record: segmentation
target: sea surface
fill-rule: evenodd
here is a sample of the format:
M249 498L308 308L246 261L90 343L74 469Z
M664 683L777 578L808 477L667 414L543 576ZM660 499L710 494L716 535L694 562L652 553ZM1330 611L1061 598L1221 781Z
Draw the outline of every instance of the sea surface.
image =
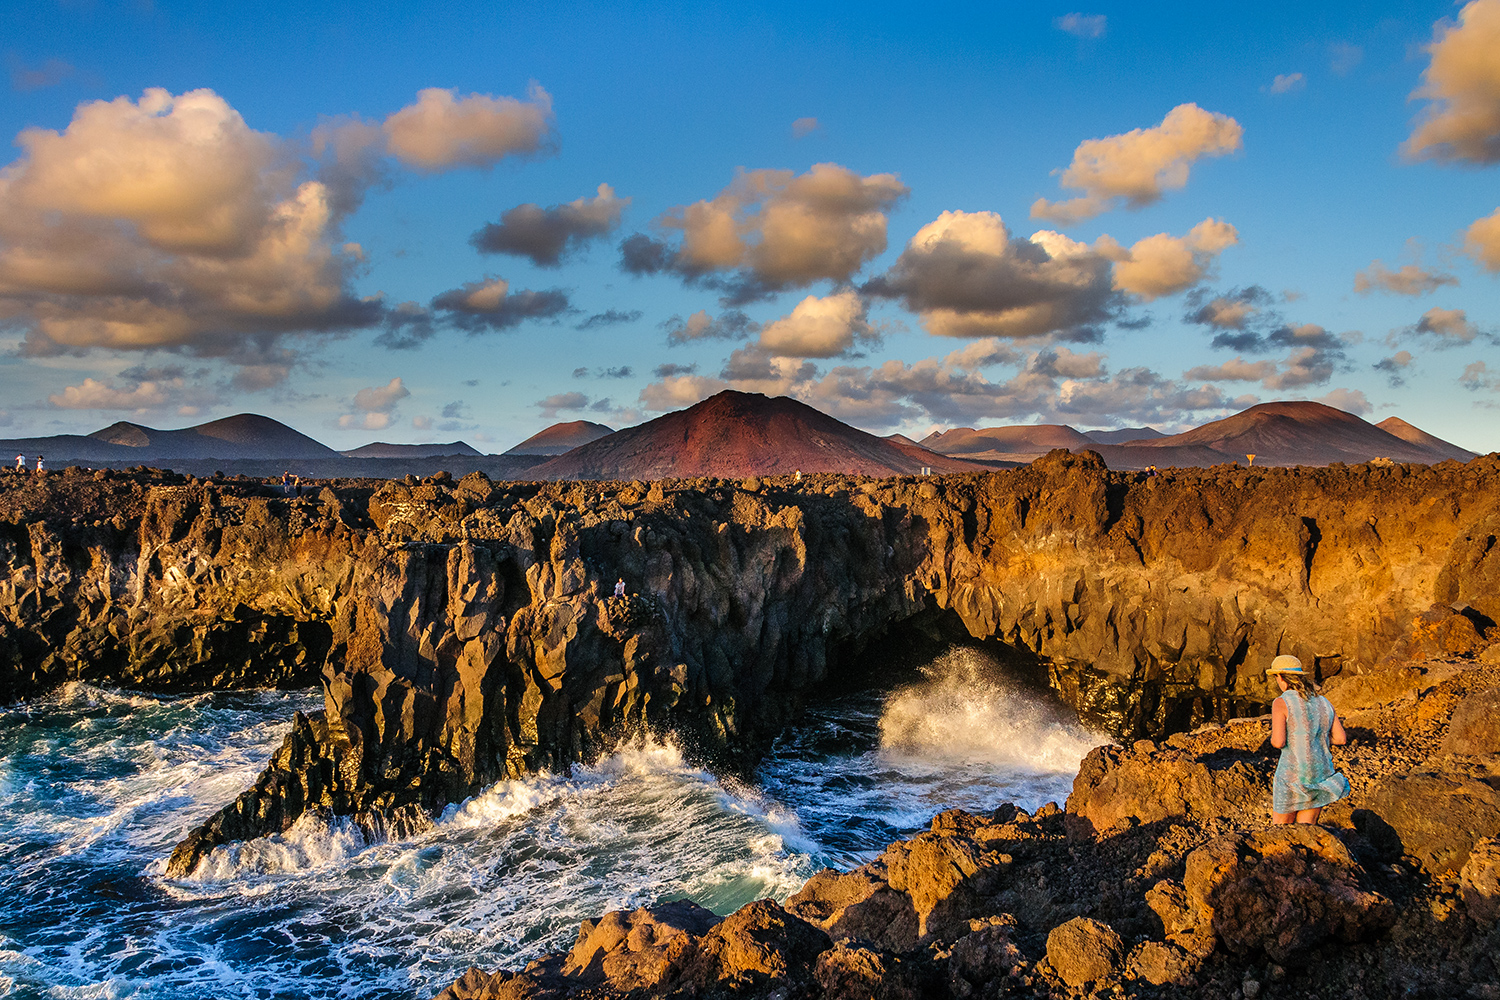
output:
M302 822L282 836L218 849L192 879L165 879L165 860L182 834L249 785L287 733L292 712L322 707L318 694L261 691L156 697L77 685L0 713L0 998L429 998L470 966L517 967L545 952L570 948L579 922L609 910L686 897L723 914L765 895L784 900L821 866L849 867L875 856L889 841L926 827L932 814L955 805L984 810L1009 800L1031 809L1066 796L1083 754L1103 741L1041 695L1009 681L983 653L959 647L923 667L916 681L891 691L850 694L817 704L797 729L779 741L752 782L721 778L688 764L672 744L638 743L593 766L499 783L445 812L432 830L408 839L370 843L346 823Z

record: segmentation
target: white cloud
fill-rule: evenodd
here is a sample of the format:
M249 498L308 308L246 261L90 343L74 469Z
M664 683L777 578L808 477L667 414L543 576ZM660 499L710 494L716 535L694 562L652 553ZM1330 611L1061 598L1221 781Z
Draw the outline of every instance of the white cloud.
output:
M1088 15L1074 12L1054 19L1053 23L1054 27L1079 38L1096 39L1104 36L1107 29L1107 15Z
M1208 218L1197 225L1183 238L1163 233L1142 239L1126 250L1108 236L1101 236L1094 246L1102 255L1115 262L1113 287L1149 301L1186 290L1202 281L1219 253L1238 242L1237 230L1231 224Z
M129 390L119 389L91 378L85 378L81 385L66 387L62 393L49 396L48 401L52 406L63 409L140 410L159 408L167 404L170 398L164 387L154 382L141 382Z
M1394 271L1387 269L1380 260L1374 260L1367 269L1356 274L1353 288L1357 293L1366 294L1378 290L1404 295L1417 296L1430 293L1445 285L1459 285L1458 279L1450 274L1427 270L1415 264L1404 265Z
M1434 307L1426 311L1411 330L1416 334L1434 336L1438 341L1440 346L1455 347L1470 344L1480 335L1480 331L1467 317L1465 310Z
M1465 250L1472 258L1487 270L1493 273L1500 273L1500 208L1493 213L1476 221L1465 230Z
M386 385L362 388L354 395L353 404L355 409L364 412L389 412L403 399L411 394L404 384L402 377L397 376Z
M573 391L551 395L535 403L541 411L541 415L547 419L555 419L561 411L575 411L582 410L588 407L591 399L586 395L580 392Z
M290 365L296 357L270 345L281 335L337 331L370 324L379 314L379 306L356 299L347 288L354 259L334 248L337 223L322 182L302 180L285 143L273 135L252 130L222 98L206 89L176 96L153 87L136 103L127 98L81 103L63 133L31 127L17 137L23 155L0 172L0 318L25 329L24 353L41 355L98 348L129 350L180 348L246 365Z
M1122 305L1111 283L1110 263L1086 245L1049 231L1038 232L1029 239L1014 237L997 213L946 211L916 233L890 270L865 285L866 293L902 299L906 308L918 314L929 332L939 336L1028 338L1046 335L1078 336L1115 317Z
M1249 362L1239 357L1217 366L1197 366L1183 373L1183 379L1190 381L1259 381L1274 376L1277 370L1276 362L1269 360Z
M388 116L381 126L388 151L408 166L433 173L456 167L488 167L508 156L531 155L550 150L553 115L551 96L541 87L533 83L525 100L474 93L460 98L454 90L427 88L418 92L417 101Z
M1273 94L1285 94L1304 89L1306 81L1303 72L1294 72L1289 74L1277 74L1267 89Z
M822 298L808 296L795 306L791 314L766 325L760 332L759 345L768 352L782 357L829 358L850 351L856 339L869 341L878 339L878 334L867 321L867 306L858 293L851 289Z
M1269 390L1281 390L1325 383L1331 378L1334 368L1332 354L1315 346L1305 346L1293 351L1281 364L1279 371L1263 379L1262 385Z
M679 316L674 316L661 325L667 332L669 345L678 345L710 340L728 340L745 338L761 329L759 324L753 321L743 312L730 309L716 318L712 316L705 310L699 310L684 320Z
M794 139L803 138L821 129L820 121L815 117L801 117L792 122L791 130Z
M1363 391L1344 388L1336 388L1316 401L1341 410L1358 415L1367 415L1374 409Z
M756 170L742 173L714 198L673 209L658 220L660 226L683 233L678 247L638 234L624 241L622 267L633 274L675 273L686 280L710 282L726 289L729 303L747 301L784 288L805 286L817 280L846 281L887 247L887 211L909 193L894 173L863 176L836 164L821 162L799 176L788 170ZM710 278L733 271L733 278Z
M1186 186L1192 163L1205 156L1222 156L1242 148L1242 126L1228 115L1211 113L1192 103L1177 106L1168 113L1160 125L1081 143L1060 180L1061 187L1085 192L1079 197L1060 202L1038 199L1031 207L1031 216L1067 225L1096 216L1122 203L1131 208L1140 208L1160 200L1166 192Z
M1500 161L1500 57L1500 0L1474 0L1461 9L1458 22L1439 21L1435 27L1433 42L1425 47L1432 60L1423 75L1423 84L1410 96L1428 101L1403 149L1407 155L1446 162L1489 163Z

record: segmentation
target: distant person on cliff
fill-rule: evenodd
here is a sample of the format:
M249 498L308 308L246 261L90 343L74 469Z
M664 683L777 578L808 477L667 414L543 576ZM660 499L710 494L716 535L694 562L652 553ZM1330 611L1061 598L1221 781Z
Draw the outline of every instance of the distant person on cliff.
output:
M620 578L615 585L614 590L614 597L618 598L622 598L626 596L626 586L623 578Z
M26 471L26 460L24 454L18 454L16 457L16 472L23 473Z
M40 474L45 472L44 463L44 456L38 454L35 465L35 472Z
M1331 703L1319 693L1297 657L1285 654L1275 657L1266 673L1275 679L1282 693L1273 701L1271 744L1282 751L1272 784L1272 824L1317 824L1323 808L1351 794L1349 782L1334 766L1329 746L1347 744L1347 735Z

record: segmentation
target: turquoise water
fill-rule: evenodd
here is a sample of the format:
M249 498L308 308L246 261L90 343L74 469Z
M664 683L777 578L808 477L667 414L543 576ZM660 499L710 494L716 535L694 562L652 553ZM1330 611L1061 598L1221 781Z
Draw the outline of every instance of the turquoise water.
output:
M433 829L406 840L370 843L346 823L301 822L285 835L219 849L191 880L165 879L165 859L184 832L249 784L284 737L292 711L319 708L322 699L302 693L252 692L160 698L74 686L0 715L0 996L128 998L429 997L470 966L516 966L544 952L571 946L578 922L607 910L685 896L722 913L765 895L785 899L818 867L857 864L950 805L986 808L1009 799L1030 807L1065 796L1083 753L1100 740L1037 699L1002 682L982 656L958 650L926 667L927 680L888 694L854 695L814 707L804 725L777 744L752 784L721 779L688 764L672 745L637 744L590 768L499 783L441 816Z

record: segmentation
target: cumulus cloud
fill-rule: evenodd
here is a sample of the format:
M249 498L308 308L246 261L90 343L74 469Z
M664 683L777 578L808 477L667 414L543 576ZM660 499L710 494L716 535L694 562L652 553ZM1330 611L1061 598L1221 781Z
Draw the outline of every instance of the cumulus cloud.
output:
M821 127L819 121L816 117L803 117L794 120L791 126L792 135L794 139L799 139L818 131Z
M1375 259L1366 270L1358 272L1355 277L1354 289L1357 293L1366 294L1376 290L1411 296L1418 296L1432 292L1445 285L1458 285L1458 279L1450 274L1427 270L1415 264L1407 264L1393 271L1385 267L1381 261Z
M867 305L858 293L850 289L823 298L808 296L795 306L790 314L764 326L759 337L759 346L771 354L783 357L814 358L830 358L850 351L857 339L865 342L878 341L879 335L867 320Z
M1467 318L1465 310L1434 307L1425 312L1414 326L1410 328L1410 332L1435 338L1439 347L1455 347L1468 345L1481 335L1481 330Z
M1332 377L1335 358L1327 351L1315 346L1305 346L1293 351L1282 363L1278 371L1262 380L1262 385L1269 390L1281 390L1325 383Z
M1036 418L1048 422L1095 421L1116 418L1147 423L1173 423L1187 414L1253 404L1255 397L1229 397L1213 386L1188 386L1139 367L1110 374L1097 353L1079 354L1060 346L1029 353L1016 351L1009 341L994 339L972 343L941 358L928 358L914 363L892 360L873 366L839 365L823 371L810 361L768 356L756 346L736 350L716 378L689 372L665 371L641 392L641 403L649 411L685 407L726 388L793 396L862 427L884 428L907 422L970 423L987 419L1023 420ZM1012 377L994 382L977 369L1001 364L1018 366Z
M1339 76L1345 76L1352 71L1363 61L1364 55L1363 47L1356 44L1341 42L1336 42L1329 45L1328 50L1330 71Z
M270 342L283 335L341 331L371 324L380 317L380 305L356 299L348 288L355 261L335 246L337 221L324 184L303 179L280 138L251 129L228 103L208 89L175 95L153 87L136 102L124 97L81 104L64 132L29 127L16 138L23 155L0 172L0 321L24 330L23 354L43 355L103 348L123 350L186 349L201 355L261 364Z
M1123 304L1111 281L1111 263L1084 244L1050 231L1035 233L1030 239L1014 237L997 213L946 211L917 232L890 270L864 285L866 294L901 299L907 309L919 315L928 332L941 336L1026 338L1054 334L1075 339L1097 339L1097 326L1118 317Z
M582 331L616 325L636 322L642 318L644 314L641 310L621 310L610 308L601 313L591 315L575 326L575 329Z
M653 372L653 377L659 380L673 378L679 376L696 374L698 367L696 363L685 365L670 363L665 363L654 367Z
M81 385L65 387L62 393L50 395L47 401L54 407L64 409L117 410L148 410L162 407L169 402L167 387L154 381L142 381L129 390L119 388L92 378L85 378Z
M711 340L731 340L745 338L759 331L761 325L751 320L743 311L731 309L714 318L705 309L694 313L685 320L675 315L661 325L667 332L668 345L679 345Z
M1272 94L1284 94L1294 92L1304 88L1306 82L1303 72L1294 72L1289 74L1277 74L1267 89Z
M446 322L471 334L514 328L526 320L555 318L571 308L566 292L559 289L541 291L523 290L512 293L505 279L491 276L441 293L433 298L431 306L434 311L444 314Z
M618 227L623 211L632 199L617 197L611 185L600 183L595 196L545 208L529 203L517 206L503 213L500 222L487 224L471 237L471 242L481 253L502 253L528 257L540 267L558 267L566 255L611 232Z
M1183 373L1183 378L1189 381L1259 381L1273 376L1277 370L1277 363L1268 359L1252 363L1238 357L1217 366L1197 366Z
M1128 208L1140 208L1158 202L1166 192L1186 186L1192 163L1205 156L1223 156L1242 148L1242 127L1230 116L1209 112L1192 103L1177 106L1168 113L1160 125L1081 143L1076 150L1071 165L1061 173L1060 187L1083 192L1082 196L1055 203L1041 197L1031 207L1031 216L1067 225L1096 216L1122 203Z
M541 86L532 83L526 100L475 93L461 97L453 90L432 87L418 91L417 100L386 118L381 127L388 152L408 166L432 173L456 167L488 167L506 157L547 152L552 148L553 109L551 97Z
M1500 161L1500 58L1500 0L1474 0L1461 9L1457 24L1442 19L1435 27L1434 40L1424 48L1431 58L1421 86L1410 96L1428 101L1403 149L1408 156L1450 162L1484 164Z
M1243 331L1254 321L1262 317L1263 311L1273 301L1270 293L1261 286L1250 286L1227 293L1216 295L1204 289L1195 290L1187 299L1188 311L1184 317L1185 322L1208 326L1215 329Z
M1402 350L1373 364L1374 369L1386 375L1390 387L1399 387L1405 384L1405 379L1402 373L1409 367L1414 359L1410 352Z
M562 411L578 411L589 407L590 399L585 393L574 391L555 394L538 401L534 404L541 410L541 414L544 418L551 419L556 418Z
M1074 12L1054 19L1053 24L1057 29L1082 39L1096 39L1104 36L1107 29L1107 16L1102 14L1090 15Z
M1500 390L1500 374L1491 373L1485 361L1476 361L1467 365L1459 379L1459 385L1471 391Z
M352 400L352 408L355 412L341 415L338 422L340 427L379 430L390 426L394 418L394 411L398 403L410 395L401 377L395 377L387 385L366 387L357 391Z
M1495 212L1472 223L1465 232L1465 251L1488 271L1500 273L1500 208Z
M55 58L49 59L37 66L28 66L16 53L9 53L6 58L12 89L21 92L29 92L57 85L74 74L75 70L71 63Z
M1315 401L1357 415L1365 415L1371 413L1373 408L1362 390L1353 390L1346 388L1337 388Z
M761 169L740 173L733 183L712 199L673 209L657 220L658 227L682 233L678 245L637 233L622 243L622 269L635 274L672 273L686 280L724 289L726 304L740 304L784 289L805 286L819 280L848 281L867 261L886 250L888 210L909 193L895 174L860 175L834 163L820 163L799 176L788 170Z
M1115 262L1113 278L1114 287L1148 301L1183 291L1196 285L1203 280L1219 253L1238 242L1237 231L1231 224L1209 218L1196 225L1184 238L1162 233L1142 239L1126 250L1108 236L1101 236L1095 245L1099 253Z

